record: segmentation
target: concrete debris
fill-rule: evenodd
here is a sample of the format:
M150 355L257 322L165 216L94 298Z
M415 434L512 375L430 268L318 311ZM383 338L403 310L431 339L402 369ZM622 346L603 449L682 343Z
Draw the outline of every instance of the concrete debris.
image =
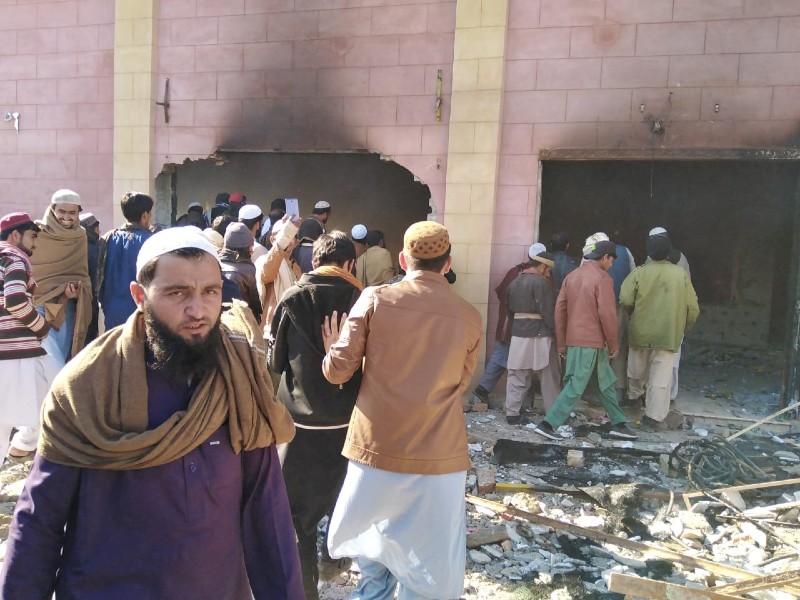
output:
M772 455L780 460L789 462L796 463L800 462L800 456L794 453L786 451L777 451Z
M567 453L567 462L568 466L573 467L584 467L584 455L582 451L578 450L569 450Z
M491 558L486 554L474 549L470 550L468 555L470 560L477 564L487 564L492 562L492 558Z
M507 527L502 525L487 527L480 527L474 530L468 531L467 536L467 548L476 548L491 544L499 543L509 538Z
M553 527L518 519L514 521L475 504L467 505L468 527L475 531L503 525L508 538L469 550L467 581L495 581L504 589L516 583L527 586L547 586L534 597L569 598L607 598L611 573L627 574L689 588L705 589L734 582L730 568L745 570L757 577L800 569L800 528L782 528L780 540L752 522L750 516L767 516L771 523L797 523L800 518L800 492L795 495L796 486L776 487L743 486L711 497L700 494L684 497L680 491L671 496L667 490L693 490L693 486L670 467L670 453L681 442L698 435L709 438L719 434L714 428L673 432L681 437L665 440L611 441L581 425L565 429L560 452L553 451L552 444L534 438L523 428L510 428L515 443L534 442L529 453L502 440L502 462L493 464L496 492L482 495L488 500L500 501L526 512L595 531L670 550L709 567L699 568L621 547L601 538L581 537ZM788 461L796 454L785 450L788 442L759 436L754 454L765 458L758 464L763 467L770 461ZM489 451L490 440L481 448L469 447L478 479L466 488L469 495L479 490L483 469L500 456ZM782 598L783 590L760 590L749 593L752 597ZM567 577L578 586L564 586ZM468 415L468 425L474 424L476 417ZM788 591L800 591L800 585ZM645 451L652 454L630 454Z
M476 469L477 483L478 493L484 494L495 490L496 478L496 471L494 467L489 465L485 465Z

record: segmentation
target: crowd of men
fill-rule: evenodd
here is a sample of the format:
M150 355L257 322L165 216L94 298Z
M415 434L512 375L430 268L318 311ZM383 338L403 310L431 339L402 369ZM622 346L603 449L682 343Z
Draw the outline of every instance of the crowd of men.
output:
M82 210L78 193L59 189L39 221L20 211L0 218L0 370L9 391L0 397L0 457L34 454L32 468L16 507L0 576L2 598L144 598L317 599L320 577L344 570L356 557L361 575L352 598L457 598L462 594L465 559L464 485L470 464L461 403L480 355L482 322L478 311L449 287L454 278L448 229L433 221L416 222L406 230L397 273L381 232L356 223L347 233L326 230L331 204L320 200L306 220L287 213L284 199L274 200L267 215L241 193L219 194L211 211L194 202L171 229L154 226L152 197L130 191L119 202L126 224L101 235L97 217ZM540 242L529 247L528 260L511 269L497 290L503 306L495 349L475 395L485 397L508 368L507 421L523 424L522 404L535 376L540 380L547 415L533 431L552 440L586 389L594 392L608 413L610 437L636 438L619 406L622 400L644 401L654 428L664 419L677 381L677 359L683 334L697 316L697 298L665 231L656 229L647 240L649 263L634 269L631 253L599 232L586 241L581 266L570 262L565 235L554 237L552 254ZM628 339L627 381L621 388L614 369ZM327 519L325 542L318 551L318 527Z
M657 226L646 237L647 261L637 268L631 252L623 245L613 243L603 231L586 238L580 264L568 256L569 240L565 234L556 232L551 241L552 253L541 243L535 243L528 249L528 260L511 268L495 291L501 304L494 350L474 394L480 401L488 401L489 394L507 370L506 417L508 424L526 424L531 421L521 414L524 399L530 395L534 375L538 378L546 416L532 431L551 440L561 439L557 429L566 422L579 400L587 396L598 400L608 414L607 436L632 440L639 436L627 426L622 406L645 405L641 428L650 431L661 430L678 393L680 350L685 332L692 327L700 312L686 257L673 246L665 229Z

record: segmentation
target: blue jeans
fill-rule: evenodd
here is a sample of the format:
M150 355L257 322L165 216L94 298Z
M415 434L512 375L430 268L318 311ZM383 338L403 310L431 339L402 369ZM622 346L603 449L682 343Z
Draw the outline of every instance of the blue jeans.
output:
M361 573L360 579L349 600L393 600L395 590L399 583L390 570L380 563L360 556L357 560L359 569ZM400 584L399 587L397 600L422 600L427 597L418 594L409 588Z
M509 344L500 341L496 341L492 354L480 381L479 385L489 392L493 389L505 372L507 368L509 349Z
M61 366L66 363L71 351L75 324L77 299L67 299L65 306L65 319L60 329L51 328L46 336L41 343L43 348L52 356L58 360ZM44 316L45 310L44 306L40 306L36 309L40 315Z

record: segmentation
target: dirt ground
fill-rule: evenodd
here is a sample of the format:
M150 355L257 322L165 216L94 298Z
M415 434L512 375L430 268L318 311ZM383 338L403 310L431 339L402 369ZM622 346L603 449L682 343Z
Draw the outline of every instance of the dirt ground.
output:
M753 352L707 346L685 347L681 371L681 390L675 405L685 416L680 429L641 435L639 440L626 444L587 435L603 422L601 407L581 401L569 423L575 436L549 445L525 426L510 426L505 423L501 385L494 390L490 411L465 414L474 468L492 470L499 484L549 485L563 488L620 489L627 484L636 489L684 490L692 486L674 471L667 475L659 464L659 454L670 453L677 444L714 435L727 436L778 409L783 356L780 352ZM469 551L463 596L464 600L518 600L538 598L623 598L604 589L601 576L614 566L640 564L635 554L609 557L606 550L584 539L517 522L510 529L512 539L476 548L477 555ZM653 520L666 502L636 500L635 512L614 516L614 511L566 494L493 490L480 496L560 519L577 522L602 516L606 532L648 539L646 527L637 533L637 521ZM800 425L796 414L788 414L742 438L766 455L778 448L799 453L798 436ZM30 463L16 460L0 468L0 538L4 543L13 508ZM341 600L349 596L358 577L356 564L350 570L321 583L320 596L323 600ZM509 523L498 516L467 503L466 511L468 534ZM577 468L566 465L561 447L585 450L586 466ZM573 563L561 570L539 566L530 556L535 553ZM467 494L478 494L476 472L468 475ZM619 448L645 453L640 457L627 457L613 453ZM698 555L710 556L717 549L706 540ZM541 417L539 396L529 414L535 422ZM641 410L626 409L630 422L635 425L641 415ZM771 496L760 501L747 496L748 507L751 503L780 501ZM778 545L770 543L769 552L777 552ZM787 472L781 471L774 477L785 478ZM668 577L647 571L653 578ZM795 597L776 595L761 598Z

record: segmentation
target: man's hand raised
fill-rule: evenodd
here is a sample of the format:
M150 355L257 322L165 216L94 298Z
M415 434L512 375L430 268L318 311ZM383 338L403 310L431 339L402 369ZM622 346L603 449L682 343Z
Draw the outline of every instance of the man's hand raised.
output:
M337 317L338 315L337 311L333 311L331 317L325 316L322 328L322 335L325 352L327 353L332 345L338 340L341 328L343 325L347 317L347 313L343 313L340 321Z

